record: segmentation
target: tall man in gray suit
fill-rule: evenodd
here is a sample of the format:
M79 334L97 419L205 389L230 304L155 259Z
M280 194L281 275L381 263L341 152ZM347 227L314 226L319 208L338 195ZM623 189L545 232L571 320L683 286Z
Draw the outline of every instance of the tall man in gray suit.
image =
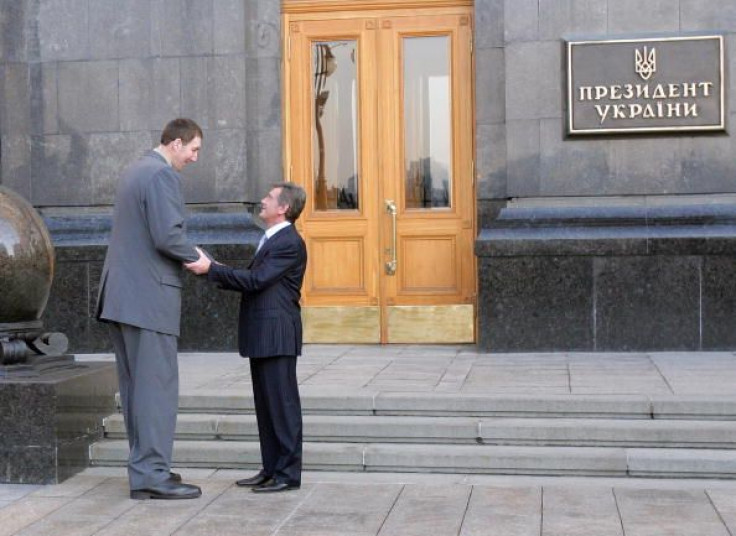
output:
M187 499L202 496L200 487L182 483L180 475L170 472L178 404L177 340L180 328L182 263L199 260L200 255L185 236L184 209L179 172L188 164L197 161L203 135L200 127L191 119L175 119L167 124L162 133L159 146L128 167L121 176L115 200L112 231L101 278L97 307L97 319L108 323L116 358L122 407L130 449L128 470L131 499Z

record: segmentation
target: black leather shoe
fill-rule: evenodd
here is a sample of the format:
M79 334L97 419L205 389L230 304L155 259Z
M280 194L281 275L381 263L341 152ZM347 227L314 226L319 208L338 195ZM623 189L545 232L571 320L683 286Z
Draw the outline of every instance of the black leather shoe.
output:
M251 492L261 493L276 492L280 492L290 490L299 489L301 484L297 483L290 483L285 481L281 481L273 479L269 479L269 480L262 484L253 488Z
M201 496L201 489L197 486L178 482L168 479L163 482L149 488L138 490L131 490L130 494L130 498L136 500L155 499L176 500L197 498Z
M252 477L247 478L236 481L236 485L240 487L249 487L260 486L272 478L268 476L263 473L264 472L260 472Z
M170 474L169 479L175 482L181 482L182 480L181 474L173 472L168 473Z

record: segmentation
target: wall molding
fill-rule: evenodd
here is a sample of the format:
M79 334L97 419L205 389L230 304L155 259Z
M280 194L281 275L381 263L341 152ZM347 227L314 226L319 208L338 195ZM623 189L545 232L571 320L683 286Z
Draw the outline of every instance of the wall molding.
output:
M343 11L392 10L465 7L473 6L473 0L282 0L282 13L291 14Z

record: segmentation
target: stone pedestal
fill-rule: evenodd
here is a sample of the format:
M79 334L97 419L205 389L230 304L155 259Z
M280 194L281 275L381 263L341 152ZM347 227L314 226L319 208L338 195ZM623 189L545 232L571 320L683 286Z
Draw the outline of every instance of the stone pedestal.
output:
M89 465L89 445L103 436L102 419L115 411L115 394L118 388L115 363L70 363L61 360L62 366L55 368L51 362L42 374L33 376L9 375L0 382L0 483L47 484L59 483Z
M90 444L102 436L102 419L113 411L117 381L115 365L110 363L76 363L72 355L67 354L68 342L65 334L46 330L41 320L48 298L55 267L54 251L50 236L44 222L29 203L12 191L0 185L0 483L24 483L43 484L60 482L88 465L88 452Z

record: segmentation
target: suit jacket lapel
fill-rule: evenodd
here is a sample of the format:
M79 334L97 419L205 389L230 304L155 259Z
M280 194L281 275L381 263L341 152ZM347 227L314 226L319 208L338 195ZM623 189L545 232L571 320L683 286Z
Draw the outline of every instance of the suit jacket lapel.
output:
M285 228L280 230L275 234L271 237L266 240L254 257L249 266L249 269L255 266L257 266L265 253L270 247L274 241L279 239L286 235L293 226L294 225L290 225Z

